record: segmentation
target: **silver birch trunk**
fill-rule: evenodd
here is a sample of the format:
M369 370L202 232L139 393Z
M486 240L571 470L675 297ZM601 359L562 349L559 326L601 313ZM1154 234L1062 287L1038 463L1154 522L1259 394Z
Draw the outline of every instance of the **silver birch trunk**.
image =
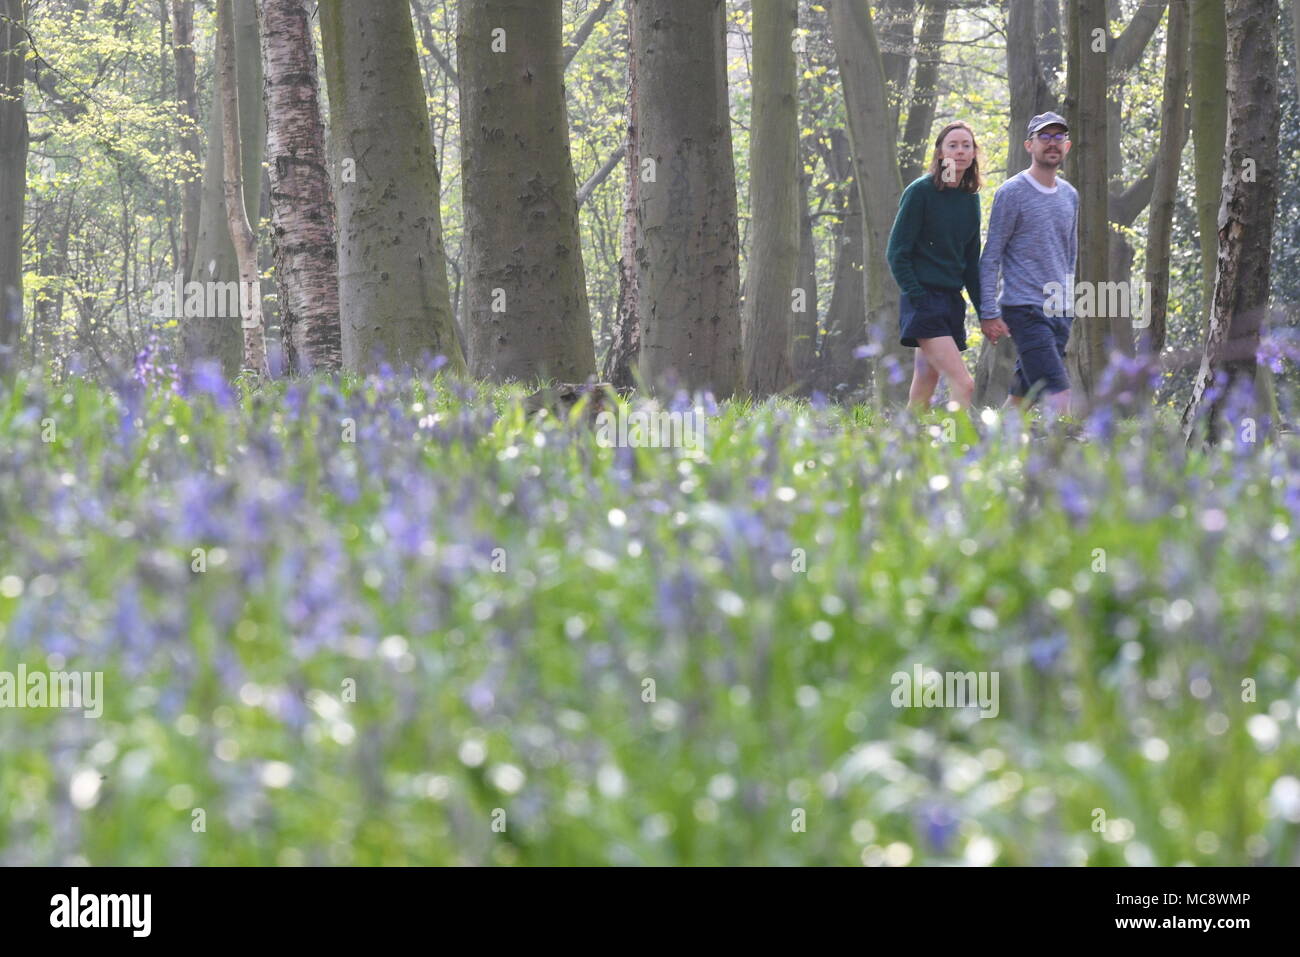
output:
M1217 439L1221 415L1235 387L1244 382L1254 391L1261 331L1268 310L1273 231L1279 185L1279 138L1280 120L1278 87L1279 0L1228 0L1226 18L1228 117L1222 195L1218 218L1219 248L1213 304L1201 363L1182 422L1185 437L1190 441L1211 385L1216 389L1206 416L1209 440ZM1251 408L1246 415L1255 416L1260 413Z
M265 79L272 234L281 311L280 322L288 373L329 372L342 368L334 197L325 146L317 62L308 0L260 0L261 32Z

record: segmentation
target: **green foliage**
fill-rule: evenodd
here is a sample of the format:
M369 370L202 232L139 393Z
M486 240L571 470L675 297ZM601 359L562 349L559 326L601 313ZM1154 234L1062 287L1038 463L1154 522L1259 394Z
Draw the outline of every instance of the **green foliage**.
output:
M33 5L29 27L36 45L28 96L32 143L29 155L27 240L36 266L31 272L51 280L25 281L35 313L34 330L26 343L32 357L61 369L73 353L81 353L86 371L104 374L108 363L128 361L153 330L148 308L153 283L167 280L174 268L180 215L179 186L200 171L190 167L179 148L178 137L186 122L176 107L171 48L160 44L159 3L140 0L114 5L95 5L89 10L58 3ZM201 65L209 46L200 49Z

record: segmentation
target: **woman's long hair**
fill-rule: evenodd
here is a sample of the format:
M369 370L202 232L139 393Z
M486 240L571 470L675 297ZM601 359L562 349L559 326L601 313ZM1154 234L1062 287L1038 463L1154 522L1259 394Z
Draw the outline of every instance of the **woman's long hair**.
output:
M958 120L949 123L941 130L935 142L935 146L928 174L931 178L936 188L942 189L947 185L943 179L944 169L942 151L942 146L945 139L954 129L966 130L971 136L973 151L972 162L955 188L977 194L983 183L979 167L980 148L973 129L963 121Z

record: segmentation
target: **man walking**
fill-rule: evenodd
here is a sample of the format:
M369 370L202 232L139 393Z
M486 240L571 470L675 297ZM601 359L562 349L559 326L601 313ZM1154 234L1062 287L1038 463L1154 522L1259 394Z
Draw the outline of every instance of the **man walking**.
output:
M981 302L979 309L983 334L994 342L1009 333L1020 353L1010 391L1012 403L1019 406L1026 396L1046 395L1050 406L1059 413L1069 410L1070 385L1064 362L1073 314L1074 278L1077 253L1078 192L1057 174L1071 146L1068 127L1060 115L1049 112L1034 117L1029 123L1025 148L1032 160L1030 167L1007 180L995 194L980 270ZM1001 296L997 295L999 274L1002 280ZM1053 292L1064 289L1064 300Z

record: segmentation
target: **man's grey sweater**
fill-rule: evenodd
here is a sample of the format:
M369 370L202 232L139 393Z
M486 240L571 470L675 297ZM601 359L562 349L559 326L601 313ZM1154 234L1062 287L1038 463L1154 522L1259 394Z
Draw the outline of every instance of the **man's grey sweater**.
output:
M1078 195L1074 187L1058 176L1055 189L1050 190L1033 180L1027 170L1007 180L995 194L980 266L981 300L979 311L982 320L1001 316L1001 306L1033 305L1041 309L1052 299L1054 291L1063 296L1067 315L1072 315L1074 274L1077 254ZM997 293L999 272L1002 278L1001 296Z

